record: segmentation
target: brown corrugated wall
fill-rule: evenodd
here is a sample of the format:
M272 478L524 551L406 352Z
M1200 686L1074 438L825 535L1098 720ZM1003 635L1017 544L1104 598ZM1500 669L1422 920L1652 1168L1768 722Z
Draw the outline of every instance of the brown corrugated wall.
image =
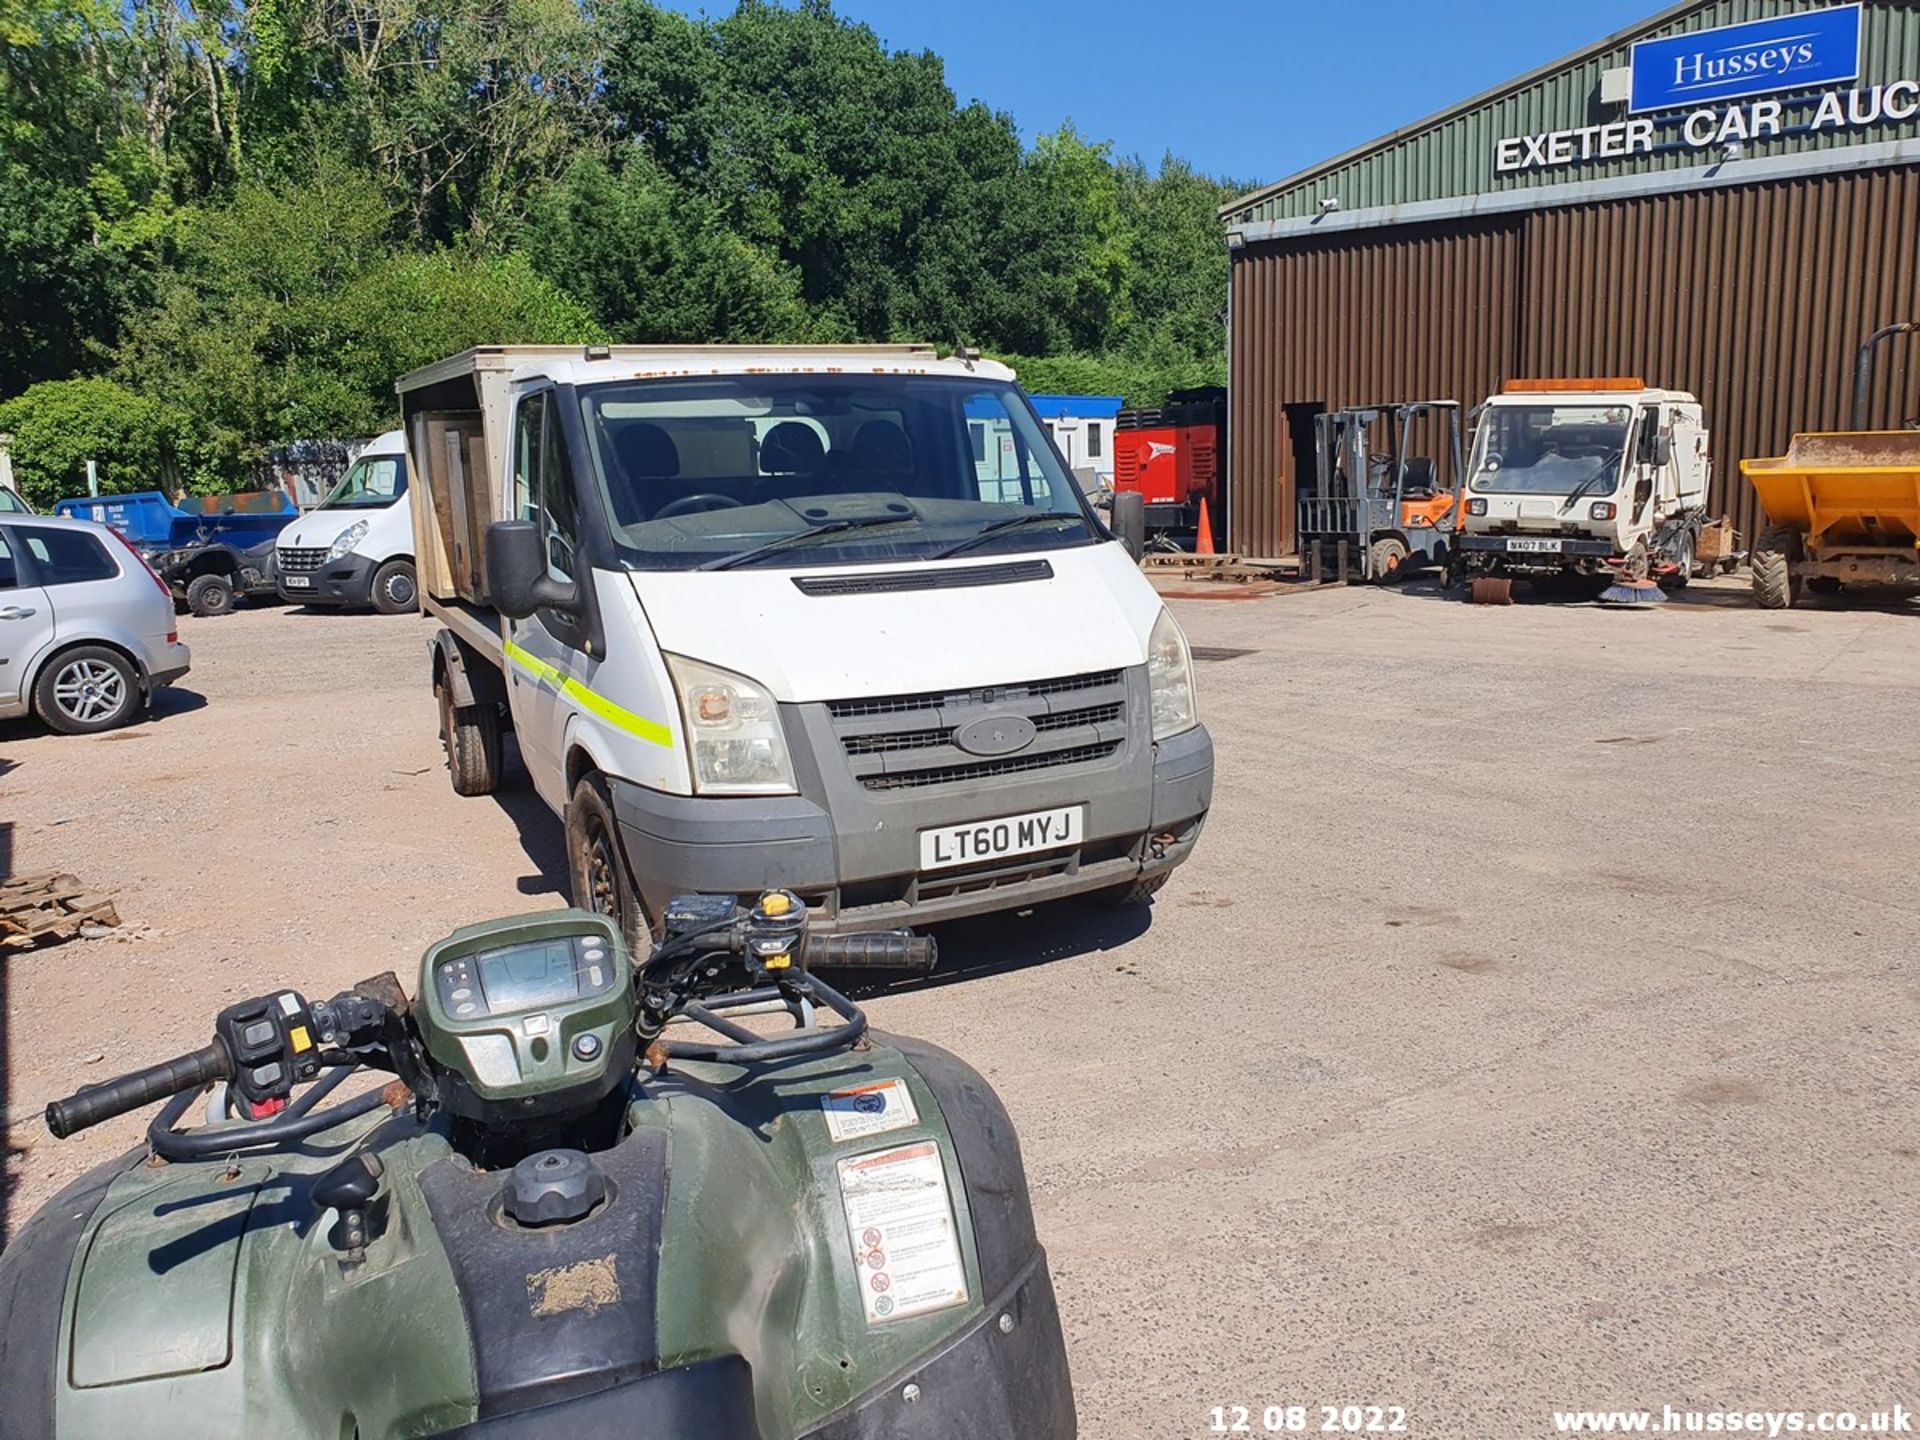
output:
M1269 558L1293 552L1295 483L1285 407L1456 398L1472 407L1509 377L1632 374L1701 396L1714 434L1714 505L1751 538L1758 509L1737 465L1741 458L1780 453L1796 430L1846 427L1851 403L1854 356L1865 336L1888 322L1920 319L1920 171L1906 168L1822 176L1746 187L1670 194L1488 219L1250 245L1236 253L1233 268L1231 545L1238 553ZM1902 340L1882 353L1871 425L1892 427L1920 413L1920 343Z

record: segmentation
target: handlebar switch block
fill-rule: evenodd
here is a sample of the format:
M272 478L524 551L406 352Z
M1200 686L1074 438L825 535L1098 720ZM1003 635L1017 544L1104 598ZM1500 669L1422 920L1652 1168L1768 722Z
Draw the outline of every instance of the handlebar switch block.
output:
M283 992L242 1002L223 1010L216 1022L216 1037L232 1061L232 1087L243 1102L248 1118L259 1119L283 1109L294 1085L318 1074L320 1060L313 1014L305 999L294 991Z

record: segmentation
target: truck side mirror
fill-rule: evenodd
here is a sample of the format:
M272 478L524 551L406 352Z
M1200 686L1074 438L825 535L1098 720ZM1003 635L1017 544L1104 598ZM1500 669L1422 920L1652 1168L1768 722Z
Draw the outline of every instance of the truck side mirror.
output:
M1145 556L1146 528L1144 496L1138 491L1122 491L1113 496L1111 529L1126 550L1137 562Z
M539 527L534 521L496 521L487 527L485 542L488 586L491 600L499 612L515 620L525 619L544 608L577 615L581 605L577 582L556 579L549 574Z
M1662 431L1654 436L1652 463L1657 467L1666 467L1672 463L1673 455L1673 439L1670 431Z

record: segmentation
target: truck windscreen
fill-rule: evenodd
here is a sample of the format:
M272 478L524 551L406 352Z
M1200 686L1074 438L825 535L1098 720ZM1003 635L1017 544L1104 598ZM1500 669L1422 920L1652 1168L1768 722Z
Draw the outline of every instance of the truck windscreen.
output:
M870 375L764 375L700 380L626 382L587 387L578 392L591 458L590 498L603 506L623 560L636 569L684 569L741 556L741 563L789 566L926 558L966 541L969 555L1090 544L1097 537L1080 492L1018 386L983 378ZM1015 518L1032 521L986 532ZM530 506L530 486L515 498Z
M1633 414L1629 406L1561 405L1490 405L1481 418L1475 443L1470 489L1482 494L1525 494L1564 496L1579 491L1588 496L1604 496L1617 487L1627 447Z

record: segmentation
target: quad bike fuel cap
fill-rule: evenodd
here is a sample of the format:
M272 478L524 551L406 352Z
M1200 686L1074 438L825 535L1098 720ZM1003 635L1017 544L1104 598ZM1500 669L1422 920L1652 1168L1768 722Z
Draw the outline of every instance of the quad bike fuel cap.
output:
M552 1149L531 1154L512 1168L501 1196L505 1216L522 1227L539 1227L576 1222L587 1217L608 1198L608 1186L605 1177L586 1153L570 1149Z

